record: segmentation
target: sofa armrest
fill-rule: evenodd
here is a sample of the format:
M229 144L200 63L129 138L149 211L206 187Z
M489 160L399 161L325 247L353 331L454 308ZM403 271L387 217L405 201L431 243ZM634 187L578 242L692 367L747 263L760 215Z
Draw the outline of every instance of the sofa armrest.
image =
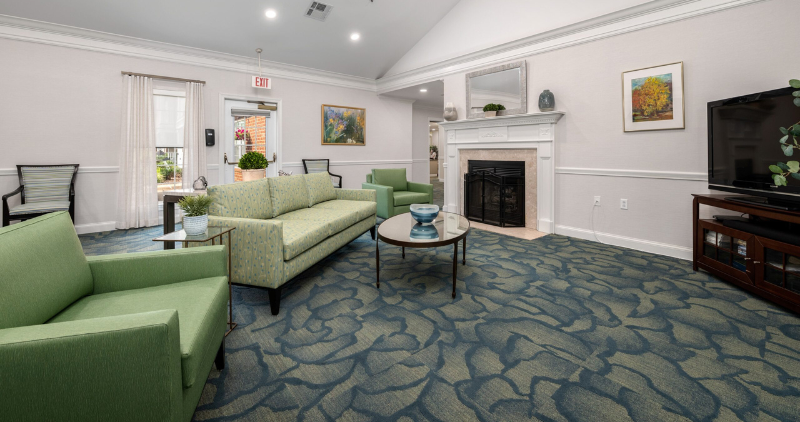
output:
M276 288L284 283L283 248L283 223L279 220L270 220L209 216L209 227L237 227L232 233L231 279L233 283L272 288ZM223 241L226 245L228 237L223 237Z
M337 199L343 200L366 201L376 202L376 194L374 190L366 189L337 189L336 191Z
M374 190L376 194L377 210L377 216L383 218L388 218L393 214L394 208L394 191L393 187L369 183L362 183L362 190Z
M412 192L425 193L429 195L429 198L432 202L433 190L433 185L424 183L408 182L408 190Z
M145 288L210 277L227 276L227 249L223 246L208 246L210 247L193 248L137 253L94 256L87 257L92 273L94 284L94 294Z
M0 406L3 410L3 418L10 421L59 420L145 420L178 421L182 419L183 398L178 313L174 310L161 311L4 329L0 331Z

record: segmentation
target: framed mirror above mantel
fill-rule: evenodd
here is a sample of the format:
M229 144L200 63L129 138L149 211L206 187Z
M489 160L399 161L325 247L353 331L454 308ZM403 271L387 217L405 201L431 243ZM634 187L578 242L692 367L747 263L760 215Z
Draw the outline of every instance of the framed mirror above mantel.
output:
M483 107L488 103L502 104L506 109L496 112L498 116L522 114L527 114L527 71L526 62L524 60L469 73L466 76L466 104L468 119L484 117Z

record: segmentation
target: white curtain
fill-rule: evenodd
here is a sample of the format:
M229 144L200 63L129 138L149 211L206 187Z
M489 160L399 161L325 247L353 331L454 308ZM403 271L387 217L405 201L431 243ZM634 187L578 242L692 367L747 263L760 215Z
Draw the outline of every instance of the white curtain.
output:
M185 123L184 127L182 185L185 189L192 188L193 182L201 176L207 177L206 146L205 147L203 84L191 82L186 83Z
M124 229L159 225L158 208L156 154L152 78L126 75L123 78L123 113L121 136L120 160L118 182L118 199L116 228Z

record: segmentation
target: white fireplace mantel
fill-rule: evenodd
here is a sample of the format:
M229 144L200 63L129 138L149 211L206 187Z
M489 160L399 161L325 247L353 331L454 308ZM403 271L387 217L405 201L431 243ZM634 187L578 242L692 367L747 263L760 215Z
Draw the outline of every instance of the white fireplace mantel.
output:
M463 184L463 171L459 170L460 151L466 149L537 149L537 230L547 233L554 233L555 221L555 150L554 145L556 124L563 116L564 112L555 111L529 114L463 120L438 123L446 133L447 147L445 157L445 200L444 211L462 213L459 191Z

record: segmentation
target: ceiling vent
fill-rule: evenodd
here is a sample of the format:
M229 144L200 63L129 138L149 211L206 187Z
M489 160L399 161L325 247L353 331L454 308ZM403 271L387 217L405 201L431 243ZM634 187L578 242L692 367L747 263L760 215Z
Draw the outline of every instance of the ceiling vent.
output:
M330 13L333 7L329 5L324 4L320 2L314 1L310 5L305 14L305 16L319 21L324 22Z

